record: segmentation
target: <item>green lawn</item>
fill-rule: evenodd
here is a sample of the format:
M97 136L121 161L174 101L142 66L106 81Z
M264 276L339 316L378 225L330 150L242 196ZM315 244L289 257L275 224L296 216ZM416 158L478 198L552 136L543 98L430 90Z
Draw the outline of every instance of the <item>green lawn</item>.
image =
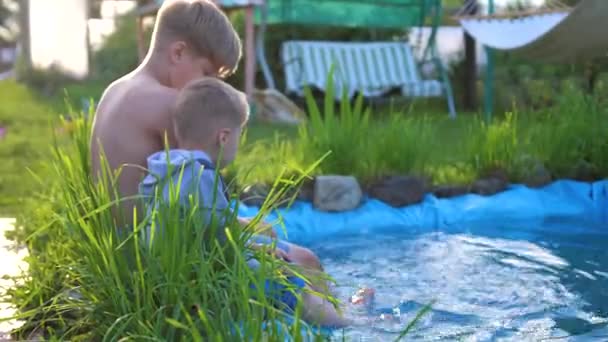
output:
M23 212L26 206L34 204L46 190L49 183L43 165L49 158L50 146L52 142L52 135L51 122L59 117L46 102L42 101L32 92L24 86L8 81L1 81L0 86L0 125L7 129L6 137L0 141L0 186L0 216L16 216ZM29 171L37 173L40 179L36 180Z

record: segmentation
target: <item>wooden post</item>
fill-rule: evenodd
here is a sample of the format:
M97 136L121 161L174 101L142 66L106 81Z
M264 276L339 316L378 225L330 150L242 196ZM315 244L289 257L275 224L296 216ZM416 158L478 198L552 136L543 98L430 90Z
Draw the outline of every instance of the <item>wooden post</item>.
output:
M466 111L475 111L478 106L477 85L476 87L477 76L476 43L473 37L471 36L465 31L464 34L464 47L465 51L464 72L463 82L464 94L463 103ZM478 6L476 0L464 0L465 7L471 3L472 7L471 15L477 14Z
M245 20L245 84L244 86L246 95L251 98L255 85L255 68L256 64L255 57L255 48L254 41L255 37L254 20L254 5L250 5L246 7Z
M16 70L17 73L24 71L28 71L32 65L31 61L30 34L30 27L29 0L19 0L19 34L20 56L16 57L21 59L21 67L26 70ZM18 77L21 75L17 75Z
M485 77L484 92L484 110L485 114L486 122L490 122L492 118L494 103L494 53L493 49L487 46L484 46L486 52L487 60L486 73ZM488 7L488 14L491 15L495 12L494 0L489 0Z

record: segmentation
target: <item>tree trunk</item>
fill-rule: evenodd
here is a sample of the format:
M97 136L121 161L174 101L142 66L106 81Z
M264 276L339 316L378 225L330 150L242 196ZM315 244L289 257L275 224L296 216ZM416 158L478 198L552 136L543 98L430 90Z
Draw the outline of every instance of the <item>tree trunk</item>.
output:
M31 69L30 37L29 12L29 0L19 0L19 44L20 52L18 57L19 59L19 67L16 71L19 77L19 73L26 72Z

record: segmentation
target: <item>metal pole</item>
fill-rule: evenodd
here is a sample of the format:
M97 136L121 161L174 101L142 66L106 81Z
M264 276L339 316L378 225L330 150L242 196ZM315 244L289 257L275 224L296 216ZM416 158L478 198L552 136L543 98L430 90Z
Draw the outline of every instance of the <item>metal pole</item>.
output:
M487 59L484 93L484 101L485 117L487 122L490 122L492 117L494 98L493 100L494 90L494 51L489 47L485 45L485 48ZM488 15L494 14L495 10L494 4L494 0L489 0L488 5Z
M255 57L255 45L254 41L255 37L254 18L254 4L248 4L245 9L245 31L246 35L245 44L245 49L246 53L245 60L245 92L248 97L252 97L255 85L255 68L256 64Z
M465 31L464 34L465 58L465 70L463 79L464 95L464 106L467 111L478 111L478 105L477 88L476 84L477 80L477 69L476 46L476 40ZM470 15L478 15L478 5L477 0L465 0L464 2L465 8L471 8Z

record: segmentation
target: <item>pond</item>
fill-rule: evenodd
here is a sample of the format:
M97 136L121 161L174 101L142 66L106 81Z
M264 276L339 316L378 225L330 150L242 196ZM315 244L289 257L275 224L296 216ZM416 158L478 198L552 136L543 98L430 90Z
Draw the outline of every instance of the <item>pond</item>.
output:
M406 340L475 341L537 341L547 339L556 339L562 341L589 341L608 340L608 231L605 235L601 229L576 229L581 233L561 235L551 228L551 233L531 235L527 231L525 239L514 238L514 229L502 228L490 230L498 233L481 236L464 233L427 232L418 234L382 235L365 234L339 238L313 244L312 249L320 255L327 271L338 283L336 290L338 298L346 301L360 285L376 288L375 302L370 310L351 307L348 314L365 323L334 334L339 337L346 335L347 340L376 341L394 340L425 304L435 301L430 312L424 316ZM501 237L500 231L509 232Z

